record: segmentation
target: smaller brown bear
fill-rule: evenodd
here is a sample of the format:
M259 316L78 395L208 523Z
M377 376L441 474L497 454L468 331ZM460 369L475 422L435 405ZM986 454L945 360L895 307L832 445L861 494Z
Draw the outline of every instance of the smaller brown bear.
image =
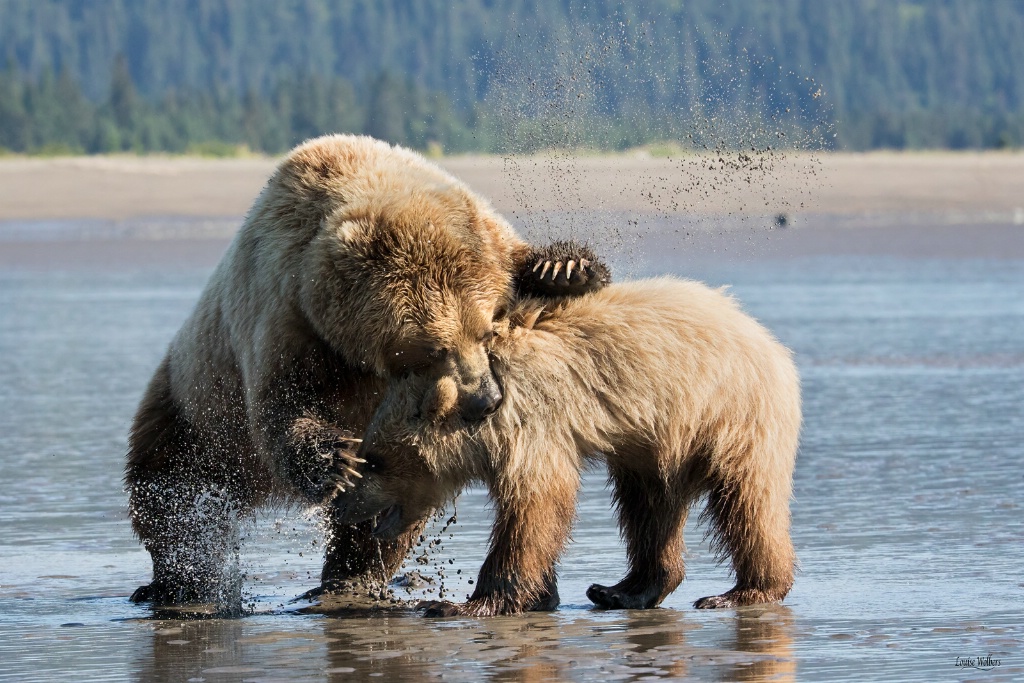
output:
M496 509L491 546L472 597L465 603L432 602L426 607L429 616L509 614L558 606L554 567L568 540L574 518L581 470L594 458L606 461L629 562L628 576L614 586L591 585L587 597L602 608L655 608L684 578L682 533L690 506L704 494L715 552L730 558L737 582L729 592L697 600L697 608L727 607L782 600L792 587L795 557L789 534L789 502L801 420L799 380L790 352L725 294L696 282L665 278L615 285L577 299L557 303L533 298L516 302L491 341L492 367L505 395L502 405L483 423L468 426L455 411L456 389L446 377L415 375L393 381L370 426L360 453L367 461L355 490L339 500L339 513L353 523L377 516L374 534L386 538L400 535L471 482L485 482Z

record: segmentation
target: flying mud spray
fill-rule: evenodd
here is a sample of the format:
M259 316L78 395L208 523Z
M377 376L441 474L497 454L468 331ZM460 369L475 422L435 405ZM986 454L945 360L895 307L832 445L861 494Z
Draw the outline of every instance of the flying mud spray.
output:
M836 135L826 92L812 77L782 70L771 56L755 54L756 32L731 36L655 19L639 21L613 17L602 22L559 29L533 26L509 32L506 43L477 60L490 76L483 104L516 206L510 217L532 241L572 238L588 242L615 264L618 277L639 274L651 245L680 251L711 242L723 248L761 249L771 229L793 226L793 215L806 208L808 198L823 181L818 153L831 147ZM686 46L684 57L671 63L657 58L655 46L668 41Z

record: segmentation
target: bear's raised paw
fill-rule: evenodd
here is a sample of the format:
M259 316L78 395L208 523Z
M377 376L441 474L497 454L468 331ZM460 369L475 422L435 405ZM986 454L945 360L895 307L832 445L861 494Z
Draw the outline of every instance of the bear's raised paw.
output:
M606 265L599 261L596 255L589 247L573 242L559 241L547 247L535 249L528 257L518 273L518 287L521 293L529 295L554 296L574 296L597 290L611 282L610 271Z
M357 453L362 440L354 437L350 432L331 427L324 427L304 418L296 422L292 431L297 437L297 457L292 461L289 476L306 498L315 503L326 503L339 494L354 487L356 479L363 477L355 467L365 462Z

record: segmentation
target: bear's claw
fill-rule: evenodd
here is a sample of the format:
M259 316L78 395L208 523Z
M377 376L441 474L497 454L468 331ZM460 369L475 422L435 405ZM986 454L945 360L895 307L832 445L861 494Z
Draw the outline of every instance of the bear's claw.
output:
M354 486L353 477L358 479L364 477L354 466L365 462L365 460L357 456L355 452L362 440L354 438L335 439L327 452L320 454L331 461L329 467L333 468L329 473L329 480L335 484L334 494L342 492Z
M350 432L316 423L309 419L298 421L293 431L297 438L297 456L290 464L289 477L312 503L325 503L340 493L354 487L354 481L363 476L356 467L366 461L356 455L362 439L355 438Z
M609 269L602 263L598 261L595 254L586 246L573 242L554 242L547 248L538 249L527 259L519 273L519 289L527 295L555 296L559 297L579 295L602 288L611 281Z
M709 596L701 598L694 602L694 608L699 609L711 609L732 608L765 603L780 602L788 592L788 586L775 591L769 590L761 590L750 588L734 588L720 595Z
M726 595L717 595L700 598L694 602L695 609L714 609L727 608L736 606L735 602Z

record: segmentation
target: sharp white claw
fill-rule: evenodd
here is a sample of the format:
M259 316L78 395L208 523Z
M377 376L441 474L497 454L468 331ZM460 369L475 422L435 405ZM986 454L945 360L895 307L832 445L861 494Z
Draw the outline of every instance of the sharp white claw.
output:
M556 279L558 274L561 270L563 266L562 262L558 261L555 265L552 274L552 282Z
M585 268L589 266L590 264L589 260L585 259L580 259L580 260L579 264L581 268Z
M544 264L545 260L543 259L539 259L536 263L531 272L535 272Z
M551 263L550 261L546 261L540 275L540 279L544 279L545 276L547 272L550 268L551 267Z
M575 260L569 260L566 265L566 280L568 281L570 279L573 270L576 264Z
M350 474L358 478L363 478L363 475L357 471L352 468L348 467L344 467L344 471L348 474Z

